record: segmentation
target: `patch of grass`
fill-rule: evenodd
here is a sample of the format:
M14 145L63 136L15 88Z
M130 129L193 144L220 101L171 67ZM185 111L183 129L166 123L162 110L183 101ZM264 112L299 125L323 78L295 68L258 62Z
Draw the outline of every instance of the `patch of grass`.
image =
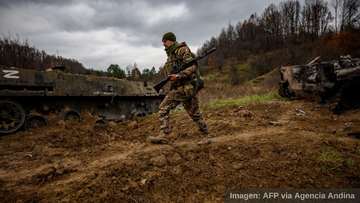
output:
M230 99L218 100L214 102L207 106L202 107L204 111L205 110L214 109L224 106L233 105L239 105L248 106L260 104L265 104L270 102L275 101L283 100L282 96L281 98L277 93L268 93L270 94L260 95L255 95L244 97L237 99Z
M341 154L335 151L328 149L328 151L321 153L320 157L318 159L318 164L319 162L321 164L321 168L328 171L335 170L341 171L341 167L344 166L345 160Z
M187 111L183 108L179 109L180 108L175 108L171 110L170 109L170 113L180 113L185 112Z
M220 73L218 72L213 74L212 74L202 78L204 79L202 80L207 81L211 81L215 79L216 78L218 78Z
M246 69L250 68L250 63L248 62L246 62L241 64L237 67L240 69Z
M274 53L275 52L273 52L268 52L264 55L269 56L271 57Z
M348 158L347 163L348 166L354 169L355 169L354 164L355 166L355 160L352 158Z

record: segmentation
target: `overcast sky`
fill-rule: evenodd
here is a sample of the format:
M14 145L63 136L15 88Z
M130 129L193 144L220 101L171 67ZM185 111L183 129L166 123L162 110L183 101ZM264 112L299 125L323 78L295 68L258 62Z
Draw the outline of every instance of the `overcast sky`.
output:
M178 42L186 41L193 52L213 36L217 37L223 27L227 27L229 21L234 25L249 18L252 13L260 14L272 3L277 6L282 0L180 0L176 1L162 0L138 0L134 1L116 0L0 0L0 34L16 36L17 34L23 39L27 38L30 45L51 55L59 53L62 57L75 59L81 63L87 68L106 71L110 64L118 64L124 71L127 65L136 63L141 71L146 68L150 69L154 67L157 69L164 64L166 57L161 40L163 34L170 31L175 33Z

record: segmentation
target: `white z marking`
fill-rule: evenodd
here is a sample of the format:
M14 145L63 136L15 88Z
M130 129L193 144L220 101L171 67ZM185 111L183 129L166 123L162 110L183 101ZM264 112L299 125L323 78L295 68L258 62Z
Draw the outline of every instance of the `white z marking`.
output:
M7 74L4 75L4 78L16 78L17 79L21 77L14 75L20 72L16 70L4 70L2 71Z

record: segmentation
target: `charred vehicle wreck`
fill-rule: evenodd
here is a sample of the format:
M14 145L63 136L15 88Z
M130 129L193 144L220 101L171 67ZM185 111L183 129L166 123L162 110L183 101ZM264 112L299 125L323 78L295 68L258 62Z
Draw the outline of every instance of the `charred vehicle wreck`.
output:
M158 111L158 106L164 97L156 92L152 86L142 82L114 78L95 76L89 76L65 73L55 67L50 71L39 71L24 69L4 67L0 67L0 134L11 133L21 129L37 128L48 124L47 115L56 112L61 113L61 120L82 120L81 111L87 109L94 115L100 117L97 122L104 123L111 121L116 122L127 119L133 119L137 116L144 116Z
M360 108L360 96L359 92L360 88L360 58L353 59L349 56L343 56L338 60L321 62L317 62L318 57L308 64L306 65L285 66L280 68L281 76L278 92L280 96L290 98L297 98L312 99L318 102L325 102L330 109L337 112L342 109L356 108Z

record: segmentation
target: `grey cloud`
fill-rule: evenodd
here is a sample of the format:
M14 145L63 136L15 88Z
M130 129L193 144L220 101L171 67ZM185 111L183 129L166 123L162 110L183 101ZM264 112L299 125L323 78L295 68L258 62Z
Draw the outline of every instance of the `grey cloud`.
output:
M157 67L162 64L165 57L161 40L162 34L171 31L176 34L178 41L186 41L189 46L198 47L213 36L219 36L222 27L226 27L230 20L233 25L246 19L253 13L257 12L259 15L271 2L260 0L245 1L231 0L220 1L216 0L201 1L189 0L172 1L164 0L141 0L133 1L103 0L63 0L59 1L43 0L0 0L0 34L9 32L28 38L30 44L51 54L58 50L62 56L76 59L84 64L87 68L108 67L109 63L118 63L122 67L139 61L138 65L140 68Z
M70 3L74 2L74 0L63 0L59 1L47 0L0 0L0 7L8 7L13 5L17 6L22 5L36 4L51 5L55 6L58 5L66 5Z

